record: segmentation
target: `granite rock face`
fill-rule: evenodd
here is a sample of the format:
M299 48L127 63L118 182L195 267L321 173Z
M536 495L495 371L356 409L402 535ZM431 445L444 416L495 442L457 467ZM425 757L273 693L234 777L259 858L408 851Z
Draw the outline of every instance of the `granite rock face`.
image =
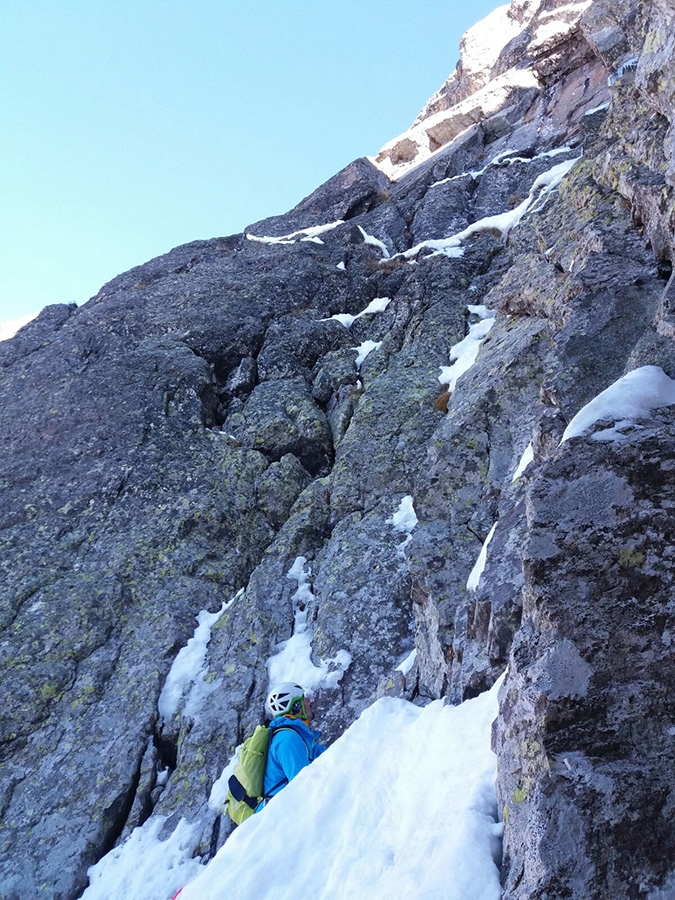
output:
M0 584L0 898L76 900L87 885L86 869L151 816L162 817L164 835L185 818L193 829L195 853L207 862L229 830L211 791L238 744L260 719L271 667L285 641L302 631L311 638L318 723L331 741L379 694L459 702L491 686L508 666L494 737L505 826L503 875L505 898L665 898L672 887L673 730L672 415L664 409L614 444L582 436L559 445L565 426L579 409L626 372L649 363L675 377L672 258L674 236L675 10L669 1L513 2L465 37L459 69L407 133L384 147L376 160L358 159L288 213L251 225L244 234L188 244L116 278L84 306L52 306L0 348L0 534L2 577ZM212 616L201 667L167 700L173 661L194 633L199 612ZM476 360L449 390L438 374L480 333ZM397 512L411 497L418 523L398 524ZM482 576L468 580L489 536Z
M564 443L526 490L528 536L524 546L523 624L515 639L495 730L500 762L499 786L505 821L505 895L511 897L639 897L663 884L670 874L674 852L672 777L675 755L671 697L673 690L672 635L675 622L672 599L673 545L672 415L669 411L616 447L581 437Z

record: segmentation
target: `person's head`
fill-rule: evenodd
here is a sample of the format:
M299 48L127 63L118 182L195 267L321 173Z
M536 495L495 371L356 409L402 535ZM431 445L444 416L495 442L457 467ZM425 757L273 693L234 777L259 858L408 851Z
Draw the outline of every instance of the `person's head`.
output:
M295 716L309 722L312 714L311 704L302 687L292 682L284 682L274 686L268 694L265 706L268 714L273 718L283 715L290 716Z

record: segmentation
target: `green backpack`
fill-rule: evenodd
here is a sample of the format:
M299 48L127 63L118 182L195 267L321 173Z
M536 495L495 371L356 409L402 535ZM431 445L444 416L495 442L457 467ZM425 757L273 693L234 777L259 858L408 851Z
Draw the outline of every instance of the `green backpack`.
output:
M254 813L257 807L264 798L264 778L269 746L272 733L267 725L258 725L253 733L242 745L234 772L228 782L228 792L226 800L227 813L237 826ZM295 730L286 726L280 726L273 731Z

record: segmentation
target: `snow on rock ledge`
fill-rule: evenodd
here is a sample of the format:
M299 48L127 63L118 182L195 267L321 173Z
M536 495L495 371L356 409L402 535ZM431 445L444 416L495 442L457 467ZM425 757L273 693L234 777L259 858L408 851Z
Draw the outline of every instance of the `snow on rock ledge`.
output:
M593 433L592 438L597 441L621 440L625 429L639 427L638 422L650 419L653 408L675 405L675 382L665 374L659 366L648 365L634 370L624 376L598 395L581 409L570 422L564 432L561 443L586 433L592 429L596 422L603 420L612 420L615 424L611 427Z
M430 101L409 129L383 146L373 161L389 178L397 180L473 126L498 115L510 119L517 118L530 106L528 116L540 119L547 130L551 125L548 107L536 108L536 97L542 95L542 79L554 59L558 65L567 55L579 89L567 92L556 106L555 117L578 117L587 109L606 99L606 84L593 72L605 69L579 34L579 21L592 0L563 3L553 0L536 0L532 4L513 0L511 4L500 7L465 33L460 46L461 58L454 73Z

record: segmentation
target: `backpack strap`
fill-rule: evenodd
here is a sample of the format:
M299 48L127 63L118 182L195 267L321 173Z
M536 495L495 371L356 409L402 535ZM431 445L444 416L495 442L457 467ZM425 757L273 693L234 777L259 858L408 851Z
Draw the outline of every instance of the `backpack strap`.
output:
M250 797L246 792L243 786L236 776L232 775L228 781L228 788L234 799L238 802L244 801L253 811L259 802L259 798Z

